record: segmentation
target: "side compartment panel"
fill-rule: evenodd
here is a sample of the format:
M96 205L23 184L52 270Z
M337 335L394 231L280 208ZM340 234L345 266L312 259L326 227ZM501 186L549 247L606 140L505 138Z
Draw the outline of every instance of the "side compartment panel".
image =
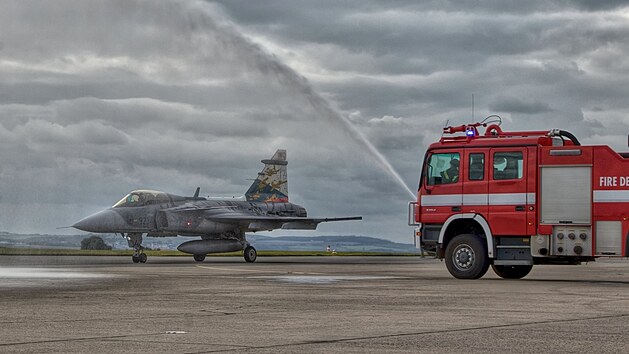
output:
M596 224L596 255L622 255L622 226L620 221L598 221Z
M591 220L591 197L592 193L591 189L591 166L543 166L540 171L541 177L541 185L540 222L546 224L570 223L583 224L590 224Z

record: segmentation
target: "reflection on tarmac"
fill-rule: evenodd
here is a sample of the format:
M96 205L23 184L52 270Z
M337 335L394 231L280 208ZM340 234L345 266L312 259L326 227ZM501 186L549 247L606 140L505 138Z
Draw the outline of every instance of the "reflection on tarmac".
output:
M0 287L39 287L52 286L57 284L61 281L68 282L90 279L111 277L111 275L99 273L76 272L76 270L66 269L42 268L28 268L10 267L8 268L0 268Z

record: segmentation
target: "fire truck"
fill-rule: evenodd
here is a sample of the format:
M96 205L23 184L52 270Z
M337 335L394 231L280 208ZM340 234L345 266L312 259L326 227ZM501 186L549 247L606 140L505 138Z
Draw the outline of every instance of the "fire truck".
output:
M518 279L527 275L535 264L576 264L592 261L601 256L624 257L629 256L629 154L616 152L608 146L583 146L572 133L557 129L546 131L502 131L500 117L493 115L481 122L445 128L439 141L430 145L424 157L417 200L409 203L409 223L416 226L415 232L423 249L444 260L450 275L460 279L476 279L482 277L491 265L496 274L503 278ZM481 126L485 132L479 133Z

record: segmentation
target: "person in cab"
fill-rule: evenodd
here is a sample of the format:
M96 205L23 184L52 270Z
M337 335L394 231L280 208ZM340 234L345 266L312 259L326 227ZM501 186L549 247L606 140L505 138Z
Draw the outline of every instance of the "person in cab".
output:
M458 159L452 159L450 162L450 167L441 173L443 183L454 183L458 181L459 175L459 165L460 163Z

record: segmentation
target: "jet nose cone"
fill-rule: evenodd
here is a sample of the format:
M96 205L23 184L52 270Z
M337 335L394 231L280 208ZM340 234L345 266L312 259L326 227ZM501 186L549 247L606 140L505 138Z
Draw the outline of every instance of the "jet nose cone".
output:
M120 215L110 209L108 209L89 216L79 221L71 226L80 230L90 232L116 232L119 227L120 229L122 219Z

